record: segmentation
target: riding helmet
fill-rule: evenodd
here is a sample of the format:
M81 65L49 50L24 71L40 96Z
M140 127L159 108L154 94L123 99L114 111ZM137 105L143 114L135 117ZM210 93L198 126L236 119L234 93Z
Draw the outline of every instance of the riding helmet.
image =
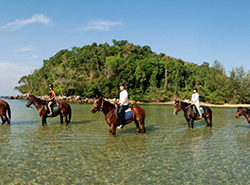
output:
M50 85L48 86L53 88L53 84L48 84Z
M195 87L192 89L197 91L197 88Z
M120 86L124 86L125 88L125 84L122 82L118 85Z

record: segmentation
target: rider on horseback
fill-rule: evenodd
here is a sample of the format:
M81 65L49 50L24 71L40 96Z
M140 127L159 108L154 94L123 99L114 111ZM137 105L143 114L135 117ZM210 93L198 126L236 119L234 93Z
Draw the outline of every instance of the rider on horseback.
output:
M198 111L200 116L198 117L201 118L202 118L202 115L200 110L199 99L199 95L197 91L197 89L195 86L193 89L193 93L191 99L191 104L194 104L196 107Z
M50 98L49 101L48 106L50 113L49 112L48 116L52 116L53 112L52 114L52 105L55 101L55 91L53 89L53 84L49 84L50 91L49 96L50 94Z
M121 124L118 128L122 129L124 126L126 122L125 121L125 110L128 109L128 93L125 88L125 85L122 81L119 86L119 87L121 91L119 97L119 105L120 107L118 111L118 114Z

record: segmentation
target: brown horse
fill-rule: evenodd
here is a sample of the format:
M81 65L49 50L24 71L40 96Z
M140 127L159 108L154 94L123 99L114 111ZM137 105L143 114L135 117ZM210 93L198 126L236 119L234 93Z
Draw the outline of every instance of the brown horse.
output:
M237 118L242 115L244 115L250 125L250 109L241 107L238 107L237 112L235 117Z
M26 104L27 107L30 107L31 104L35 104L34 105L37 109L39 113L39 115L42 119L42 125L43 125L47 124L46 120L48 112L48 108L46 111L47 101L42 100L38 98L33 95L30 95ZM71 117L71 109L70 105L64 102L58 102L59 108L59 110L58 111L54 111L52 116L48 116L50 117L54 117L60 115L61 125L63 122L63 116L67 124L70 123ZM69 119L67 119L67 117L69 114Z
M10 124L11 114L11 110L9 105L6 101L2 100L0 100L0 116L2 120L3 125L6 121L8 124ZM9 118L8 118L6 113L8 112Z
M100 97L96 99L91 110L92 113L94 113L98 111L98 110L102 110L105 116L105 119L107 123L109 126L109 130L114 136L116 132L116 127L119 126L119 123L116 116L115 112L116 110L115 105L111 104L110 102L106 101L101 97ZM126 124L128 124L133 121L135 122L137 129L137 133L140 133L141 131L139 124L141 125L143 134L144 133L146 133L146 130L144 125L145 119L145 110L141 108L141 107L137 105L134 105L130 107L132 109L133 115L131 119L127 120L126 119Z
M191 123L191 128L194 128L194 120L198 120L199 119L199 115L197 109L194 105L184 102L176 100L175 103L174 115L175 114L176 114L176 116L181 109L184 111L184 117L185 117L189 127L190 129L190 121ZM209 126L212 127L212 110L208 107L204 106L200 106L203 108L204 112L202 115L206 122L208 127ZM194 110L195 108L196 112L195 114Z

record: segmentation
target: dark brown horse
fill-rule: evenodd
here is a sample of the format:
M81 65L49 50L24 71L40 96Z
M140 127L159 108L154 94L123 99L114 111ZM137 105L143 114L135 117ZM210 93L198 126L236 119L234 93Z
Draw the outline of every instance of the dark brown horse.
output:
M47 124L46 120L48 112L47 108L46 110L47 102L47 101L42 100L38 98L33 95L30 95L26 104L27 107L30 107L31 104L35 104L34 105L37 109L39 113L39 115L42 119L42 125L43 125ZM60 119L62 125L63 122L63 116L67 124L70 123L71 117L71 109L70 105L64 102L58 102L59 108L59 110L53 112L53 115L48 117L54 117L60 115Z
M94 113L98 111L98 110L102 110L105 116L105 119L107 123L109 126L109 130L114 136L116 132L116 127L120 125L119 124L115 113L116 110L115 105L111 104L110 102L106 101L101 97L100 97L96 99L91 110L92 113ZM145 110L141 108L141 107L137 105L134 105L130 107L132 110L133 114L132 118L126 121L126 124L128 124L133 121L135 122L137 129L137 133L139 133L141 132L140 125L142 128L142 132L146 134L146 130L144 125L145 123Z
M241 107L238 107L237 112L235 117L237 118L242 115L244 115L250 125L250 109Z
M0 116L2 120L3 125L6 121L8 124L10 124L11 114L11 110L9 105L6 101L2 100L0 100ZM8 119L7 114L7 112L9 117Z
M194 128L194 120L198 120L199 118L199 114L196 107L194 105L184 102L176 100L175 103L175 107L174 114L176 114L176 116L181 109L184 111L184 115L188 124L188 125L190 129L190 122L191 124L191 128ZM202 115L206 122L208 127L209 126L212 127L212 110L208 107L204 106L200 106L203 108L204 112ZM195 114L194 110L195 108L196 112Z

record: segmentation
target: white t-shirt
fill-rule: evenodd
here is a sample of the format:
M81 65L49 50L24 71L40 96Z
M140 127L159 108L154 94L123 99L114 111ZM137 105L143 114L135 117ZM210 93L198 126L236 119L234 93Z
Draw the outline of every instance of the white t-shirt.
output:
M197 93L193 93L191 99L191 101L195 102L193 103L195 104L199 104L199 94Z
M119 103L123 102L124 100L125 97L126 99L126 103L125 101L124 105L128 105L128 93L125 88L124 90L120 92L120 99Z

